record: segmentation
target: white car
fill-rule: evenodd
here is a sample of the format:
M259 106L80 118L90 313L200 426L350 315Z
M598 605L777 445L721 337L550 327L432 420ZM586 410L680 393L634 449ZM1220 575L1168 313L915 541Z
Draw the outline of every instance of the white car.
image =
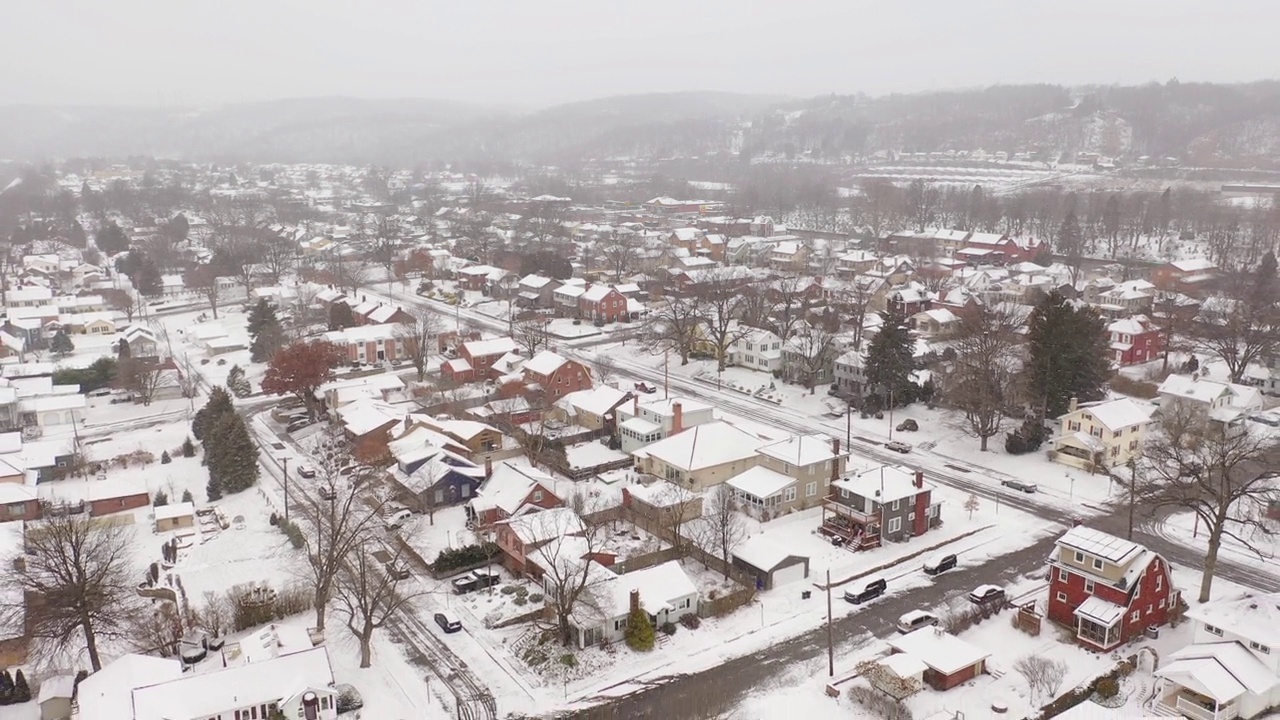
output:
M926 611L916 610L904 614L899 619L897 625L897 632L904 634L926 627L939 625L940 619L935 615Z

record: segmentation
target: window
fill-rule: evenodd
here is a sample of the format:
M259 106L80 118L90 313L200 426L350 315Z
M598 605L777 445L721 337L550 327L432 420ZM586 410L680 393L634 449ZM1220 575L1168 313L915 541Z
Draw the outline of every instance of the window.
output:
M916 513L914 511L908 514L908 521L912 523L914 523L916 517Z
M901 517L895 517L890 519L888 527L890 533L895 533L900 531L901 527Z
M1104 561L1100 558L1093 558L1092 565L1094 569L1099 570L1103 569L1104 565Z
M900 500L894 500L891 504L890 508L893 512L899 510Z
M1086 579L1085 586L1085 592L1091 595L1095 592L1095 582L1091 579Z
M1162 589L1162 574L1157 573L1155 581L1155 589L1158 591Z
M1131 613L1130 620L1132 622L1137 622L1140 618L1140 611L1136 610Z
M806 497L812 497L816 495L817 489L817 482L810 482L806 484Z
M1220 637L1223 635L1223 631L1221 629L1211 625L1206 624L1204 630L1209 633Z
M787 487L784 493L784 502L790 502L795 500L797 495L796 487L794 486Z
M1056 600L1059 602L1067 602L1067 596L1065 592L1060 591L1056 593Z
M1163 610L1166 606L1166 601L1163 597L1159 600L1158 607Z
M533 502L539 502L543 501L543 491L540 489L535 491L533 494Z
M1260 652L1264 654L1270 654L1270 647L1253 641L1250 641L1249 646L1251 649Z
M1085 561L1085 557L1082 552L1076 551L1074 554L1074 561L1079 564L1083 564Z
M1068 574L1064 568L1058 568L1058 580L1061 582L1066 582L1068 579Z
M1151 614L1152 610L1153 609L1151 604L1146 605L1146 609L1144 614L1149 615Z

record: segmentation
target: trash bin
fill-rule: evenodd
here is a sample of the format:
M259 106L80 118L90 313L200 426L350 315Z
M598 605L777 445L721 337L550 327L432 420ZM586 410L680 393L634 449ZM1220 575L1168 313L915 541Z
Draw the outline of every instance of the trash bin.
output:
M1157 639L1159 636L1159 627L1155 625L1147 625L1145 632L1146 637L1153 639Z
M802 599L806 600L811 598L811 591L809 590L803 590L802 593Z

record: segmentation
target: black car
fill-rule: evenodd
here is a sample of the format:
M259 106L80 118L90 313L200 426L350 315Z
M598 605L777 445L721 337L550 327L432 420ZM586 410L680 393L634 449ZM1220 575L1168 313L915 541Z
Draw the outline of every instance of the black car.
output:
M956 554L945 554L947 555L937 556L924 561L923 568L927 575L937 575L955 568L958 564L958 560Z
M1016 480L1009 479L1002 481L1002 485L1006 487L1026 493L1031 494L1036 492L1038 488L1036 484L1030 483L1026 483Z
M864 581L855 581L855 585L844 592L844 599L853 604L859 604L867 602L876 598L884 594L887 588L887 582L882 578Z
M462 628L461 622L455 618L443 612L439 612L434 615L435 621L445 633L454 633L459 632Z

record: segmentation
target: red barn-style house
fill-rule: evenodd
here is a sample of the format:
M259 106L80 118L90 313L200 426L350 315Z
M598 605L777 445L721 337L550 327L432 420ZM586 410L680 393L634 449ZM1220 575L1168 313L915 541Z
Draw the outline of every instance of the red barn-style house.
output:
M519 345L509 336L487 340L475 340L463 343L459 349L458 357L448 361L441 367L441 376L457 384L463 384L490 379L496 379L496 375L491 371L493 364L508 353L519 353Z
M1143 633L1148 626L1158 626L1167 623L1173 609L1179 603L1179 594L1172 584L1170 567L1163 557L1139 544L1082 526L1075 526L1056 541L1056 549L1049 560L1050 572L1048 615L1051 620L1075 630L1077 641L1086 648L1103 651L1110 650Z
M570 393L592 388L591 372L581 363L563 357L554 352L544 350L540 352L523 365L523 381L527 386L538 385L549 399L556 400Z
M614 287L603 285L594 285L586 290L578 299L579 311L580 316L593 322L608 323L620 322L628 319L627 299Z
M1107 327L1110 337L1111 360L1119 365L1126 366L1146 362L1159 357L1163 351L1164 344L1162 331L1143 314L1111 322Z

